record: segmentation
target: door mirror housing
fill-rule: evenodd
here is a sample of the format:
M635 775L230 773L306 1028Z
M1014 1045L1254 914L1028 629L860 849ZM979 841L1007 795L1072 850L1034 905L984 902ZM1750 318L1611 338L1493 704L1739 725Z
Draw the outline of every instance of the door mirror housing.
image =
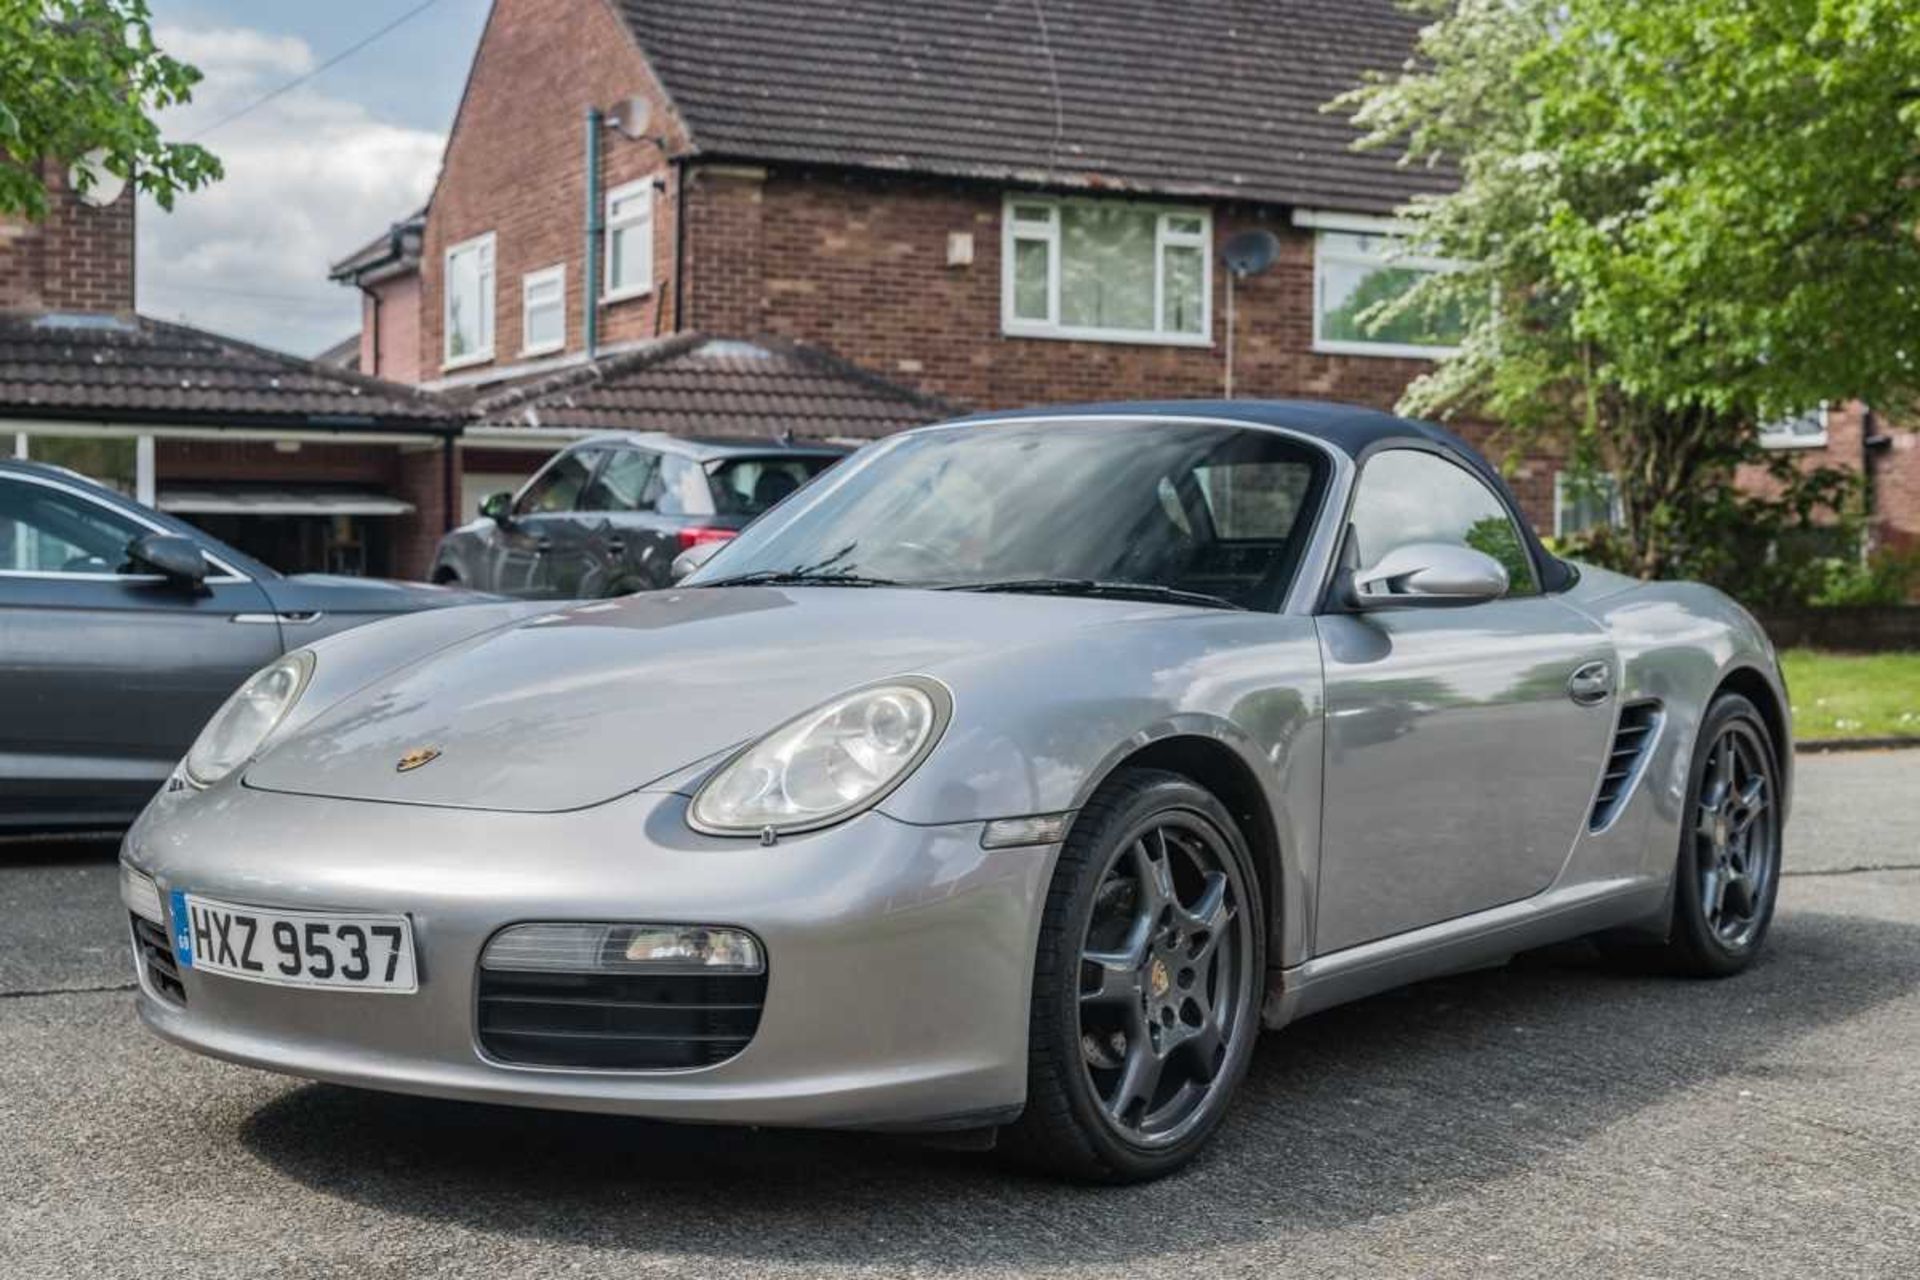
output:
M1464 545L1434 542L1405 544L1388 552L1372 567L1353 572L1347 596L1351 606L1362 611L1401 607L1441 607L1467 605L1500 598L1506 594L1510 583L1506 569L1494 557Z
M148 533L131 541L127 550L129 561L136 570L157 573L176 584L196 588L202 586L209 575L209 565L199 545L190 538L158 533Z
M479 507L479 515L504 528L512 522L513 493L503 491L491 494L482 501Z
M706 564L726 543L717 540L698 543L679 553L671 563L669 570L669 582L676 584Z

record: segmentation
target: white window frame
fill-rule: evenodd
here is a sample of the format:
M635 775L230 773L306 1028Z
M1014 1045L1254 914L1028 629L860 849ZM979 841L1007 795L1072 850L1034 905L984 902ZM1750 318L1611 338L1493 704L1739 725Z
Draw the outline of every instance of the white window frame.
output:
M1312 349L1317 353L1434 359L1458 353L1459 345L1433 345L1325 338L1322 333L1324 298L1322 264L1329 261L1378 267L1398 267L1437 273L1458 271L1464 264L1455 259L1415 254L1361 254L1328 250L1324 232L1395 237L1403 241L1414 230L1404 219L1304 210L1296 210L1293 215L1294 225L1314 230L1312 322Z
M497 317L496 312L498 261L495 233L490 231L449 246L444 253L441 285L443 306L443 369L454 369L493 361L497 344ZM479 314L484 327L482 348L456 356L452 354L451 341L454 330L452 319L452 265L455 257L470 251L483 251L485 268L482 278L482 302Z
M1556 539L1577 535L1585 530L1569 530L1564 527L1570 503L1565 489L1571 473L1563 469L1555 472L1553 486L1553 532ZM1625 524L1623 502L1617 479L1607 472L1607 478L1613 480L1614 487L1607 514L1607 527L1620 528Z
M522 303L522 336L521 357L531 357L556 353L565 349L567 324L566 301L566 266L562 263L524 274L521 281ZM533 309L530 300L533 289L551 284L557 285L558 293L553 305L557 306L560 318L558 339L536 344L531 337Z
M1791 414L1789 419L1781 419L1773 423L1762 424L1759 430L1759 443L1763 448L1777 450L1821 449L1828 446L1830 433L1829 403L1822 401L1817 410L1819 429L1817 433L1806 434L1777 430L1778 422L1801 416Z
M1008 195L1003 200L1002 227L1002 333L1007 336L1165 346L1209 347L1213 345L1213 267L1211 211L1204 207L1052 196ZM1062 207L1116 204L1155 214L1153 330L1061 325L1062 252L1060 231ZM1164 330L1165 249L1169 246L1191 246L1201 249L1201 329L1194 333ZM1015 315L1015 245L1020 240L1042 241L1048 245L1047 318L1041 320ZM1049 208L1050 216L1044 225L1031 222L1016 226L1015 208ZM1196 218L1202 223L1199 233L1184 233L1169 229L1170 218Z
M604 197L604 217L602 267L602 305L650 295L654 283L654 219L655 199L654 178L650 176L609 190ZM646 268L644 281L617 289L613 285L614 247L616 232L644 224L646 231L641 241L646 247ZM617 203L630 199L637 194L644 194L646 198L638 204L636 212L625 214L616 219L613 211Z

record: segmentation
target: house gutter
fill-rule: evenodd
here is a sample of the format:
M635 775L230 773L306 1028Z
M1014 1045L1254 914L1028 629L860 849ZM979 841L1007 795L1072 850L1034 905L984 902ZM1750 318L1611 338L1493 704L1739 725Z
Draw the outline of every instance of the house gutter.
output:
M599 186L601 114L598 108L589 106L585 115L585 167L586 229L582 287L583 309L583 349L589 362L595 357L598 344L598 294L597 251L603 228Z

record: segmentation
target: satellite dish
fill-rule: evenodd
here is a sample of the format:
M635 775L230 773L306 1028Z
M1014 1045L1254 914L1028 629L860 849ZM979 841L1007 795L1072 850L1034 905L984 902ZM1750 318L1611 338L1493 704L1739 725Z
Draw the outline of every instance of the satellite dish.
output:
M1227 240L1221 251L1222 260L1235 277L1244 278L1259 274L1273 265L1279 253L1280 243L1275 233L1265 229L1252 229L1236 233Z
M643 97L636 95L623 101L609 111L607 123L631 140L641 140L645 137L651 114L651 104Z
M85 203L97 208L102 208L112 205L126 189L126 179L110 170L106 165L107 152L105 148L96 148L73 163L69 170L68 179L69 187L77 192Z

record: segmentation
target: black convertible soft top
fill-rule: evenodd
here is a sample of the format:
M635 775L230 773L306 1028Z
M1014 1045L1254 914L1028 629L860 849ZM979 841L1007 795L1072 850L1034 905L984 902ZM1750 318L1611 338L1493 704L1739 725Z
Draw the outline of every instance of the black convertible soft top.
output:
M1239 421L1254 425L1284 428L1314 437L1359 462L1376 449L1393 444L1420 443L1440 450L1480 476L1504 502L1520 529L1545 591L1564 591L1576 579L1572 567L1548 553L1498 470L1461 437L1434 423L1402 417L1374 409L1331 402L1299 400L1174 400L1067 404L971 415L958 421L981 422L1095 415L1146 418L1188 418Z

